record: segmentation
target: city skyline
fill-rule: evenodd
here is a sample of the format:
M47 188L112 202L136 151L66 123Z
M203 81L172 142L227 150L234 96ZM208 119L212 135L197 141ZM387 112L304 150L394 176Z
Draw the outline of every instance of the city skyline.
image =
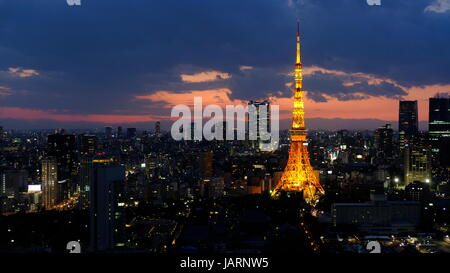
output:
M153 266L152 256L168 270L168 265L178 269L274 269L279 266L274 257L282 257L282 264L295 264L295 258L321 254L370 254L430 256L450 253L450 82L448 75L450 37L440 35L450 27L450 0L430 0L426 5L418 2L357 1L269 0L252 1L236 0L216 1L200 0L198 5L172 0L119 3L112 1L68 1L32 0L12 3L0 0L0 150L0 253L57 254L113 255L128 267L134 263L118 257L141 256ZM2 7L25 16L4 19Z
M397 120L398 100L418 100L420 128L426 131L428 118L428 99L438 93L449 93L450 80L447 76L450 59L446 50L450 45L450 39L443 34L449 31L449 11L433 2L413 1L406 3L384 3L379 7L368 6L364 1L322 1L291 1L259 1L257 5L248 2L234 1L211 3L205 1L197 5L181 4L180 10L168 8L170 4L159 1L129 5L107 1L112 13L102 13L103 3L86 0L80 7L68 7L64 2L32 1L25 3L0 1L3 10L16 17L2 16L0 24L0 124L10 129L85 128L121 125L127 127L149 128L158 120L167 131L169 125L170 109L175 104L191 102L194 96L202 96L206 104L244 104L250 100L270 99L272 105L280 105L281 129L288 129L290 124L291 96L292 24L299 18L306 42L304 58L308 64L304 69L306 119L311 129L375 129L386 123L393 123ZM319 14L327 14L327 22L317 20ZM182 19L183 24L173 23L172 16ZM115 21L122 14L126 14L127 20ZM37 27L47 30L35 35ZM32 16L20 17L33 11ZM274 19L278 24L267 24ZM64 28L55 22L64 22ZM432 27L433 34L426 30Z

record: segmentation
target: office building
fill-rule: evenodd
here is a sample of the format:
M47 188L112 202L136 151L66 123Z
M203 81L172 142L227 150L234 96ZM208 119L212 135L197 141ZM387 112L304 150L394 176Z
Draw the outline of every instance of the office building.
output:
M112 137L112 127L107 126L106 128L105 126L105 138L107 139L111 139Z
M90 135L86 135L82 134L78 136L78 146L79 152L81 155L85 155L94 154L96 151L97 140L96 136Z
M53 157L56 159L58 166L58 179L61 180L71 179L75 167L76 161L76 157L75 136L73 135L54 134L48 136L47 149L47 156Z
M411 201L386 201L384 194L377 194L371 193L371 201L363 203L334 203L332 206L332 218L334 226L345 225L355 225L360 231L376 234L388 234L388 235L415 231L420 221L420 215L421 211L419 202Z
M429 133L430 141L432 148L432 153L435 160L435 166L440 167L445 167L450 168L450 98L446 97L437 97L429 99Z
M432 178L431 173L431 148L425 135L419 134L414 137L405 145L404 152L404 178L405 186L415 181L426 183L430 183Z
M393 153L393 130L391 124L387 124L384 126L382 126L375 131L375 146L377 150L383 157L388 157L386 158L392 157Z
M248 139L250 140L250 143L253 148L259 149L262 143L269 143L271 139L267 140L262 140L260 133L265 132L270 133L270 103L267 101L251 101L248 103L249 109L249 116L247 120ZM252 127L250 123L252 121L250 117L252 107L255 110L256 126Z
M399 101L399 140L400 150L403 151L406 144L410 141L412 137L418 133L418 106L417 101Z
M125 167L115 164L112 158L98 158L92 158L92 162L84 164L86 178L89 182L90 233L90 246L92 251L104 251L111 250L118 247L124 246L124 230L125 226L124 209L124 193Z
M158 120L155 124L155 135L156 137L160 137L161 135L161 130L160 123Z
M50 157L42 160L41 166L42 198L42 206L47 209L49 209L55 205L60 201L59 198L58 175L58 171L57 173L58 166L56 158Z
M137 135L137 129L135 128L127 128L127 137L128 139L132 139L136 137Z

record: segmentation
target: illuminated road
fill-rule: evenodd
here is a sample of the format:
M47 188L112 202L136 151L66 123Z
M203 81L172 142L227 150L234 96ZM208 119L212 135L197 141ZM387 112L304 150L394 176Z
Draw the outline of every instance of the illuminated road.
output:
M62 202L51 207L50 210L52 209L61 210L65 210L72 209L78 202L79 194L77 193Z
M320 251L319 246L316 241L315 241L309 228L302 220L299 225L299 226L301 230L304 234L308 244L312 249L314 252L319 253Z
M78 202L79 196L79 194L77 193L73 195L73 196L66 200L60 203L55 205L48 209L46 210L59 210L57 211L73 209ZM0 215L5 216L9 216L17 213L19 212L9 212L7 213L3 213ZM40 211L38 210L30 210L22 212L27 214L31 213L36 213Z

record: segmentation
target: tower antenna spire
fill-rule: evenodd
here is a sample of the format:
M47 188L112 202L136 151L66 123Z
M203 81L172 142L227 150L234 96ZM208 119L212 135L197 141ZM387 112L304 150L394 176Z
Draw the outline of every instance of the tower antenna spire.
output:
M299 19L297 19L297 34L296 38L297 40L296 44L297 43L296 60L296 65L301 63L300 45L300 36Z

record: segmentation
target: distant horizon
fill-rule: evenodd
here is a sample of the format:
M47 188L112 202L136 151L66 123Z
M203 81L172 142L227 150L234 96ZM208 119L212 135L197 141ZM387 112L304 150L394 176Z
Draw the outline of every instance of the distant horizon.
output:
M107 124L70 122L60 123L52 121L33 121L25 122L22 120L0 120L0 125L5 130L53 130L57 129L78 130L102 130L106 127L111 127L116 130L120 125L123 129L130 128L135 128L142 130L153 131L156 121L133 123L117 123ZM393 121L373 119L365 119L319 118L306 118L306 126L308 130L326 130L331 131L346 130L373 131L380 127L391 123L393 131L398 131L398 121ZM280 130L286 130L290 129L291 119L280 120ZM170 131L171 122L167 121L160 121L162 131ZM424 131L428 131L428 121L419 121L419 130ZM363 126L364 123L368 126ZM42 123L41 126L37 124Z

